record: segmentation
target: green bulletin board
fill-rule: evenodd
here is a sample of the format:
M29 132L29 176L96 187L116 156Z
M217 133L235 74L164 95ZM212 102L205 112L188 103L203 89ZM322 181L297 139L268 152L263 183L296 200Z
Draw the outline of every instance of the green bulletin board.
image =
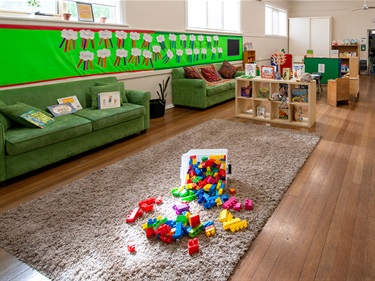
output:
M310 57L304 59L305 67L305 71L309 73L315 73L313 72L320 73L322 76L321 83L323 84L327 84L329 79L335 79L341 77L341 59L339 58L318 58Z
M57 27L6 25L0 25L0 37L7 38L0 43L0 87L6 86L73 77L134 71L154 70L165 69L190 65L204 64L223 61L242 60L242 37L238 36L174 33L140 30L122 30L94 29L84 30L77 28L66 29ZM238 51L228 56L228 41L239 43Z

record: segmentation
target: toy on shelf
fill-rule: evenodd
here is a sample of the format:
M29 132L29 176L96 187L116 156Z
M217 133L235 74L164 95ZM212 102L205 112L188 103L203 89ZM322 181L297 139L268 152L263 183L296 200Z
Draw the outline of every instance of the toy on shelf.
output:
M277 72L279 79L281 76L281 72L280 74L281 69L281 65L283 65L286 61L286 57L284 52L276 52L272 54L271 59L272 63L273 63L278 66Z

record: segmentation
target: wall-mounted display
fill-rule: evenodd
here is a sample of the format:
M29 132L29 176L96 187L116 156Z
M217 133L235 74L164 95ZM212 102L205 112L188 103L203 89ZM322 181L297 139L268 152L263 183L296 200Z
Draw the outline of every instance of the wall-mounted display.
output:
M156 70L192 65L206 64L224 61L242 60L242 36L237 36L206 34L195 34L151 31L151 30L90 29L37 26L0 25L1 34L6 38L11 38L1 44L0 55L1 61L0 70L4 75L0 75L0 86L14 85L28 83L72 77L133 71Z

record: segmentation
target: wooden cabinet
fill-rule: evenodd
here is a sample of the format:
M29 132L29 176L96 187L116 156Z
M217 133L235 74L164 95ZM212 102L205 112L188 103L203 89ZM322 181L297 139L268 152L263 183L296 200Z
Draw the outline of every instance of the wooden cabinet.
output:
M256 60L256 51L254 50L247 50L243 51L243 67L245 70L245 64L248 63L254 63Z
M235 113L237 117L245 118L274 123L305 127L310 127L314 125L316 118L316 81L310 83L300 82L293 80L282 80L264 79L257 77L252 79L242 78L236 78L236 88ZM286 101L272 100L272 96L284 92L287 94ZM305 92L304 100L303 98L296 99L292 99L292 93L301 92ZM249 95L251 91L251 96Z
M349 78L344 77L346 78L338 78L334 80L328 80L328 84L327 99L328 104L336 107L338 102L343 101L345 101L347 105L349 102Z

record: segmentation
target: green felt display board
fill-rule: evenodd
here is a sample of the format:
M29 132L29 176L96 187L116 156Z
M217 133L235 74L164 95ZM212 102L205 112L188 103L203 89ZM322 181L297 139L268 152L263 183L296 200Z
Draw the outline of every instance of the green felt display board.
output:
M21 84L72 77L135 71L154 70L165 69L190 65L204 64L223 61L242 60L242 36L188 34L184 33L170 33L153 31L129 30L106 30L98 29L82 30L77 28L67 29L52 27L12 26L0 25L0 37L5 38L0 45L0 86L5 86ZM228 40L238 42L238 52L234 55L228 55Z
M312 73L316 72L317 73L321 73L322 77L321 83L323 84L327 84L329 79L335 79L341 77L341 59L337 58L305 58L304 61L305 67L305 71L308 73ZM319 69L319 65L324 65L324 72L320 72Z

